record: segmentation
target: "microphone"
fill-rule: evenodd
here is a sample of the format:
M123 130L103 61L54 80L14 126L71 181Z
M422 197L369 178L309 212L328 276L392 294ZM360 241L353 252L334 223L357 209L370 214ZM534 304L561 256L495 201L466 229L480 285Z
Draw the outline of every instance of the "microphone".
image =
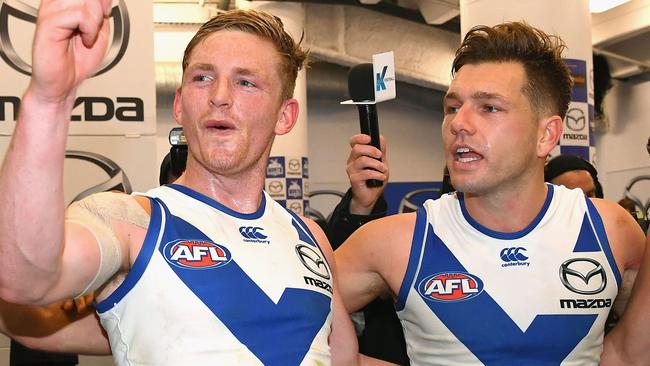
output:
M361 133L371 136L371 145L381 150L380 143L380 137L378 119L375 101L373 63L362 63L351 68L348 77L348 88L351 99L356 105L358 109ZM375 179L370 179L366 181L366 187L382 187L383 181ZM370 104L361 102L373 102Z

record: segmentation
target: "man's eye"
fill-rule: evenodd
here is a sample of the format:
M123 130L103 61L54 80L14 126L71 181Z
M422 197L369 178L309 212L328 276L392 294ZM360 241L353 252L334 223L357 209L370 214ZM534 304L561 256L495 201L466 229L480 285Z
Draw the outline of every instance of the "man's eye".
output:
M213 78L207 75L195 75L194 77L193 75L192 81L201 82L207 81L211 81L212 79Z
M448 106L445 110L446 114L453 114L458 112L459 108L460 107L452 106Z
M487 112L492 113L500 111L500 109L492 105L486 105L482 108Z
M240 85L246 87L253 87L256 85L251 82L247 80L241 80L237 83Z

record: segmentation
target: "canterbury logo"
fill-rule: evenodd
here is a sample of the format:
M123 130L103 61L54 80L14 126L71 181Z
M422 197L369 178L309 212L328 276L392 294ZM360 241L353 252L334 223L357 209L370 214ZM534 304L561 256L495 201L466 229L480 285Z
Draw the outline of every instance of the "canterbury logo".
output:
M505 248L501 250L500 255L501 259L505 262L512 262L525 261L529 259L529 258L521 252L526 251L526 249L522 247L511 247L509 248Z
M267 239L267 236L262 233L263 228L259 227L250 227L243 226L239 228L239 231L244 238L251 239L257 239L262 240Z

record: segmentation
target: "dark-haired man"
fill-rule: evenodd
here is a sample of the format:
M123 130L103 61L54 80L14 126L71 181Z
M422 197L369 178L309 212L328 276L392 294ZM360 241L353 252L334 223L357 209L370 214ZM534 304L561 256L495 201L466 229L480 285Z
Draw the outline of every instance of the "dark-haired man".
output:
M559 38L551 36L524 23L515 22L475 28L468 33L456 54L452 69L453 79L444 99L445 114L442 129L447 167L457 193L446 195L435 201L428 201L417 212L393 216L371 222L353 234L336 253L344 302L349 311L354 311L378 296L392 296L404 329L409 357L413 365L597 365L601 354L604 324L621 282L621 276L627 269L638 267L644 247L643 235L630 216L614 202L587 198L580 192L544 183L544 163L549 152L557 145L570 99L571 77L560 55L564 46Z

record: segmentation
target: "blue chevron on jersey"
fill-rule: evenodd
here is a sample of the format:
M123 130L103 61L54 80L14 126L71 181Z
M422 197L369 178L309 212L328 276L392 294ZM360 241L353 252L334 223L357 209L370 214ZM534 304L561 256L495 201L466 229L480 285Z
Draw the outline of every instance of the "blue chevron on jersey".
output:
M320 293L302 289L286 289L279 302L275 304L237 264L236 257L229 266L211 269L210 273L193 271L179 266L170 267L179 277L216 316L221 319L236 337L244 344L267 366L298 365L309 349L311 342L322 326L329 311L330 298ZM168 219L176 225L172 236L163 235L163 242L176 236L192 238L197 242L210 242L208 238L197 229L180 218L172 216ZM278 347L272 340L283 340L282 347ZM323 314L317 319L310 314ZM296 327L301 330L301 334L295 334Z
M518 354L549 364L559 364L569 354L588 332L597 315L585 314L556 315L546 314L537 315L529 327L524 331L519 328L502 308L492 299L487 291L477 291L474 295L450 305L447 301L431 301L426 303L430 309L471 352L486 365L497 363L506 364L500 355L510 349L516 349ZM426 280L427 269L434 268L451 273L467 273L467 271L437 235L431 234L427 243L431 250L426 252L422 261L418 282ZM512 365L522 365L521 359L512 359Z
M266 196L261 212L243 215L220 209L220 205L184 187L180 189L168 186L155 189L146 193L152 197L152 222L147 237L138 258L149 258L132 277L130 272L124 282L128 287L116 289L119 296L110 298L110 303L100 303L100 318L109 336L116 365L137 365L152 364L169 366L181 364L203 365L220 364L267 365L272 366L330 364L328 340L331 324L332 283L329 267L317 243L301 241L301 237L311 238L308 229L294 223L294 218L282 207ZM250 236L261 237L259 229L246 229L246 236L239 230L243 228L263 228L269 243L264 245L250 245Z
M471 217L460 194L444 195L438 200L429 200L418 210L408 263L396 303L396 309L403 326L410 360L413 366L426 365L598 365L601 352L604 324L618 290L616 281L606 281L618 273L598 212L580 192L549 185L545 202L537 215L524 229L513 233L503 233L489 229Z

